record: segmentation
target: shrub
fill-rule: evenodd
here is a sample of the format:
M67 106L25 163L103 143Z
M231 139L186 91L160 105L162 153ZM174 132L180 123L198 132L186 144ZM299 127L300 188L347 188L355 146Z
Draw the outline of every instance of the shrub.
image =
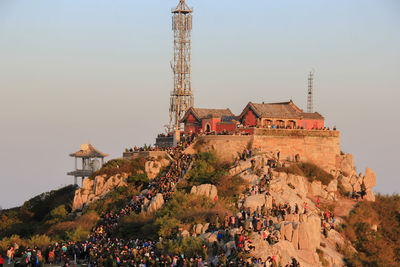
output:
M366 266L400 266L400 195L389 196L377 195L376 202L360 202L350 214L344 227L343 231L346 236L352 243L359 253L355 256L350 253L345 254L345 259L349 266L355 266L359 265ZM372 224L379 225L377 232L371 228Z
M213 184L217 184L220 179L227 174L225 167L221 164L219 162L215 152L213 151L211 152L203 152L198 155L198 159L194 162L192 167L188 174L188 181L193 185L198 185L208 183Z
M63 217L65 213L70 211L70 205L72 202L74 197L75 191L77 187L72 185L41 194L25 202L21 207L0 211L0 238L12 235L13 234L17 234L22 237L27 238L32 235L38 233L40 227L44 222L44 220L51 218L50 212L54 210L55 214L54 215ZM63 205L64 208L55 209ZM57 212L61 212L63 214L56 214Z
M143 173L145 169L145 165L146 159L144 158L137 158L133 159L128 159L130 160L122 159L115 159L111 160L104 164L102 168L94 173L88 178L93 179L97 176L100 175L106 174L107 176L111 176L122 173L127 173L136 174L141 172Z
M5 252L8 248L8 247L12 245L17 244L20 246L26 246L26 241L22 239L19 235L13 234L15 235L11 235L13 236L3 238L0 242L0 253L3 252Z
M246 187L246 182L242 177L238 176L223 176L218 182L216 186L217 186L219 196L226 199L231 202L236 202L238 195L244 191Z
M174 195L172 199L167 202L157 213L150 215L135 215L124 218L120 223L119 234L124 237L128 236L131 238L156 238L159 236L166 238L176 237L180 229L187 228L196 223L214 222L218 216L220 223L225 215L231 215L232 213L223 201L215 202L205 197L191 194L187 194L181 191L177 191Z
M51 244L51 238L46 235L35 235L31 237L30 238L27 242L27 245L32 248L37 247L41 249L45 249L47 246Z
M90 232L86 230L83 230L81 226L78 226L77 228L72 231L66 232L66 236L68 241L73 241L78 242L86 240L88 237Z
M157 232L158 230L154 224L154 215L147 215L143 213L137 215L133 215L126 217L121 220L119 228L119 232L120 236L132 238L150 238L155 239L157 236Z
M136 186L147 187L147 186L149 183L149 179L146 173L141 173L143 174L134 174L129 176L128 179L128 183L131 183L135 185Z
M97 214L101 214L105 212L114 211L118 210L130 200L133 195L137 195L138 191L137 187L133 184L128 184L128 186L121 187L117 187L117 188L110 192L101 199L97 201L92 203L88 206L87 211L93 211L97 213Z
M327 267L331 265L329 263L324 256L324 252L321 249L317 248L316 251L319 257L320 263L321 261L322 266Z
M205 242L200 238L193 237L191 238L181 238L174 240L168 240L160 242L157 246L158 250L164 254L177 255L183 255L187 258L192 258L196 257L200 255L204 258L207 257L207 251L205 248Z
M321 181L322 184L327 185L334 179L333 175L327 172L316 165L311 163L296 163L298 164L293 164L287 167L279 167L275 169L276 171L281 172L285 172L289 174L299 175L302 176L307 177L309 182L313 182L315 180Z

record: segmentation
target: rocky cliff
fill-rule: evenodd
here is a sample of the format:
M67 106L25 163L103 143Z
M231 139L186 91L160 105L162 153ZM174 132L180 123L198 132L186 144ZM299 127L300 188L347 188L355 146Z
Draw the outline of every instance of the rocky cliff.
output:
M357 201L347 197L347 192L340 192L339 187L351 194L364 190L366 194L362 200L374 202L375 198L372 189L376 182L376 177L372 170L367 168L364 174L356 174L352 154L342 155L337 159L339 163L336 169L332 170L332 179L327 185L316 179L310 182L310 178L281 171L271 170L265 163L272 157L273 153L265 153L240 162L230 169L230 175L238 175L248 182L248 190L239 196L237 206L241 212L235 216L235 221L243 218L243 212L247 211L250 216L250 226L245 230L251 233L244 243L251 255L257 258L265 259L272 256L284 266L292 261L293 256L303 266L345 266L343 251L345 248L355 251L351 244L335 229L340 229L343 217L334 214L339 209L341 214L347 215L351 208L346 210L339 206L342 201L350 201L353 205ZM236 223L222 230L224 236L223 240L218 240L218 235L222 231L209 231L209 224L195 224L191 231L184 230L181 236L199 236L208 242L210 246L215 244L222 249L227 257L236 253L238 243L236 239L243 232L242 225L238 228ZM193 187L191 193L209 196L217 194L209 185L202 185L202 189ZM257 229L259 221L263 222L264 218L268 218L268 227ZM267 188L263 184L266 176L270 177ZM286 214L274 213L278 209L284 209ZM329 211L327 206L338 207ZM216 256L213 260L217 263L220 259ZM262 213L268 215L263 217Z
M83 207L101 198L116 188L127 185L127 179L133 173L120 173L115 175L111 176L106 175L106 174L95 176L94 179L90 178L85 178L82 183L82 187L76 190L74 200L72 206L72 211L82 210ZM145 166L145 172L148 178L151 180L158 176L162 169L170 164L170 160L163 158L159 159L151 158L146 161Z

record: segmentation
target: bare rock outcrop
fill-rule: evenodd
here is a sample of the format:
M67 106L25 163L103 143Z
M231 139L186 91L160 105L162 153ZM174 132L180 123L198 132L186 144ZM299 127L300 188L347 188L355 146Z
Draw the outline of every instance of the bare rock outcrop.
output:
M376 186L376 174L368 167L367 166L363 180L363 183L366 189L370 189Z
M153 197L146 208L146 211L150 213L154 212L160 209L164 204L164 199L162 194L160 193L159 193L154 197Z
M82 188L76 190L75 193L74 200L72 206L72 211L80 210L86 205L91 203L99 199L116 188L117 187L126 186L127 182L126 181L129 175L128 173L123 173L121 174L117 174L106 179L106 175L102 175L96 176L94 180L93 179L85 178L82 183Z
M338 169L346 176L351 176L354 170L354 158L352 154L344 154L346 155L342 155L338 156Z
M145 166L145 171L149 179L151 180L157 177L163 168L169 165L170 161L164 158L160 160L152 160L146 161Z
M371 189L367 189L366 191L366 195L364 197L365 200L375 202L375 196L372 190Z
M248 208L252 211L258 210L257 209L257 207L261 209L261 208L266 202L266 198L264 194L255 194L257 195L252 195L247 197L244 202L243 205L247 210Z
M218 191L215 185L207 184L203 184L198 186L193 186L190 193L193 194L205 196L213 200L218 196Z

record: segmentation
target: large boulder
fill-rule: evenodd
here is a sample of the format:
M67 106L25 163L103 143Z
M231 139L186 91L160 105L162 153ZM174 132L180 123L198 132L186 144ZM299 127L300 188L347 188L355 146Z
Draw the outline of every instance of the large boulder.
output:
M291 174L289 174L287 178L288 185L290 183L291 185L295 187L296 193L300 195L301 199L302 198L306 197L307 193L307 187L306 182L304 177Z
M193 232L197 235L203 234L203 225L201 224L197 224L193 226Z
M159 160L154 160L146 161L145 166L145 171L149 179L151 180L157 177L163 168L169 165L170 161L166 159L163 159Z
M341 155L339 159L339 166L338 166L342 173L346 176L350 176L352 173L354 169L354 160L353 155L349 154L344 154L346 155Z
M82 184L82 189L87 190L88 190L92 191L93 189L94 184L94 180L88 178L84 178L86 179L83 179Z
M263 194L255 194L257 195L252 195L246 198L243 205L246 209L248 208L252 211L258 210L257 209L258 206L261 210L261 208L265 203L266 202L265 195Z
M81 192L81 189L79 189L75 191L75 194L72 207L72 210L81 210L83 206L84 201L83 203Z
M218 241L217 238L218 232L216 231L214 232L209 232L204 234L200 236L203 240L207 241L209 244L213 244L213 243Z
M365 173L364 180L363 178L363 183L366 189L369 189L374 187L375 185L376 187L376 174L368 167L367 166Z
M159 193L154 197L153 197L149 204L147 208L147 212L151 213L156 211L162 207L164 203L164 199L162 194L160 193Z
M373 191L371 189L367 189L366 191L366 195L364 196L364 200L375 202L375 197Z
M321 220L318 216L312 215L307 218L307 222L305 222L299 223L299 235L298 239L299 239L298 247L302 250L315 251L318 246L320 245L321 235L320 231L321 227Z
M280 231L284 233L283 234L282 238L291 242L292 241L293 231L293 224L291 222L287 223L287 222L283 224L283 231Z
M308 192L310 196L315 197L319 196L317 197L327 198L328 194L327 191L324 190L320 181L314 181L310 184L309 189L309 191Z
M328 185L327 189L325 189L329 192L336 192L337 190L338 181L335 179L333 179Z
M343 188L346 192L352 192L353 188L350 182L350 179L348 177L344 176L340 176L338 180L341 184Z
M357 180L356 183L353 184L353 191L356 192L360 192L361 190L361 186L359 182Z
M193 186L191 190L191 194L193 194L205 196L213 200L214 200L217 195L218 195L218 191L215 185L207 184L203 184L199 186Z
M105 178L102 176L96 176L94 182L95 185L94 190L95 195L97 195L98 196L103 194L103 189L105 182Z

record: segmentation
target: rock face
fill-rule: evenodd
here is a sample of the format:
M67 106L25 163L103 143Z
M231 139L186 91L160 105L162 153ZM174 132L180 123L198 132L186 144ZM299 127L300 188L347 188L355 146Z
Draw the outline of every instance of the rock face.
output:
M367 166L365 173L364 180L363 178L363 183L366 189L370 189L375 186L376 186L376 176L374 172L368 167Z
M300 250L304 250L315 251L318 246L320 245L321 235L320 228L321 230L321 220L319 217L312 215L307 218L307 222L303 222L299 224L299 240L298 247Z
M349 154L344 154L346 155L340 155L338 161L339 161L338 168L344 175L348 177L351 176L352 173L354 169L354 159L353 155Z
M207 184L203 184L199 186L193 186L190 193L193 194L205 196L213 200L218 196L218 191L215 185Z
M326 190L329 192L336 192L337 190L338 181L335 179L331 181L328 186Z
M164 203L164 199L162 194L160 193L158 193L155 197L154 196L150 202L149 202L147 207L146 210L147 212L151 213L156 211L162 207Z
M253 195L246 198L243 205L246 209L249 208L250 208L251 211L253 211L257 210L257 207L261 208L266 202L266 200L265 195L261 194L255 194L257 195Z
M374 194L371 189L367 189L366 191L366 195L364 197L365 200L375 202L375 198Z
M82 188L76 190L72 207L72 211L80 210L86 205L91 203L97 200L117 187L125 186L127 185L126 181L129 175L128 173L124 173L120 174L117 174L106 179L106 175L96 176L94 180L87 178L83 179Z
M145 165L145 171L149 179L151 180L157 177L162 169L163 168L169 165L170 161L164 158L160 160L151 160L146 162Z

